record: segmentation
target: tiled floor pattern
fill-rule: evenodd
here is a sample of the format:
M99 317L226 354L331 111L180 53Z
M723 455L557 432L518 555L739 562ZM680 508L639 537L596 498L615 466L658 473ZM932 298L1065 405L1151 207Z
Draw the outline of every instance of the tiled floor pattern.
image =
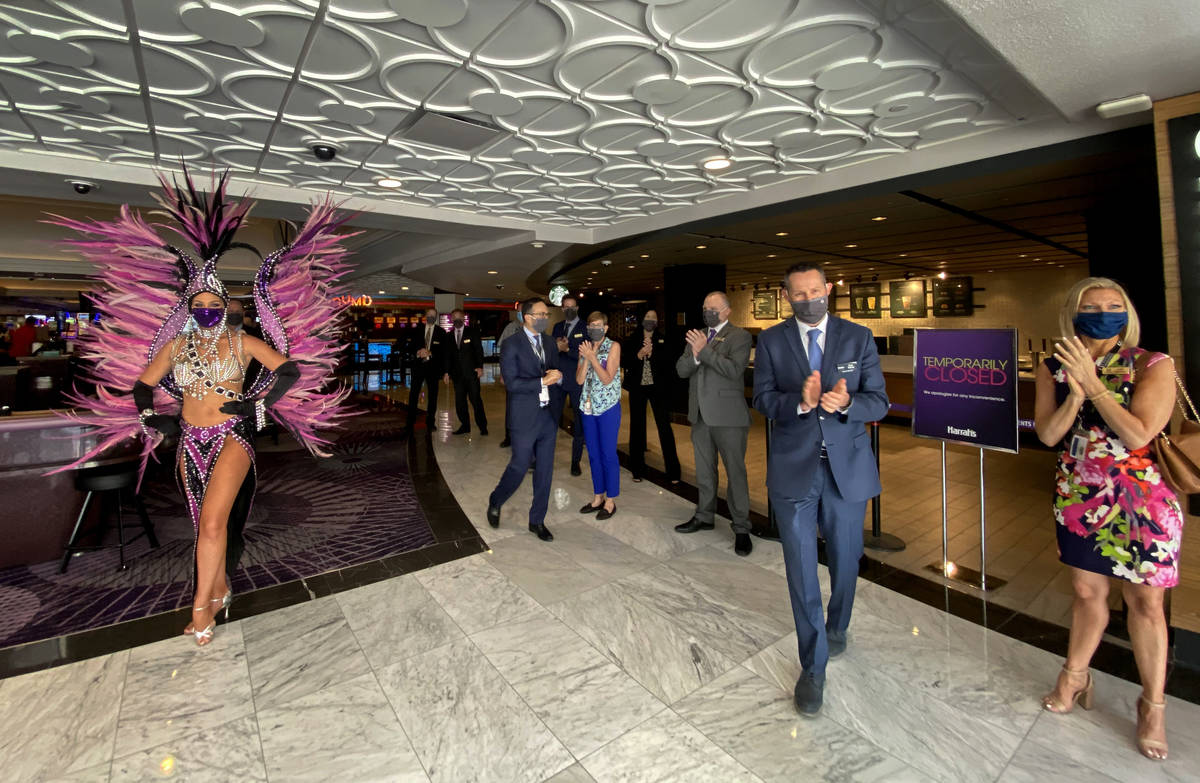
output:
M1040 712L1038 701L1061 663L1052 655L861 580L848 652L830 665L825 709L817 719L800 718L790 703L798 668L780 548L760 541L749 559L733 556L728 528L681 537L670 526L689 512L686 502L649 484L625 485L616 517L603 523L576 512L589 493L587 477L570 478L561 439L549 523L557 539L542 544L523 529L529 481L505 508L501 529L494 531L483 521L487 494L507 459L494 438L440 436L434 446L447 481L492 551L224 626L212 646L199 650L183 637L0 682L0 769L5 780L134 781L171 777L204 781L597 781L1021 781L1195 781L1200 762L1200 706L1172 699L1168 711L1171 759L1161 765L1139 758L1133 747L1134 684L1097 673L1097 710L1061 716Z

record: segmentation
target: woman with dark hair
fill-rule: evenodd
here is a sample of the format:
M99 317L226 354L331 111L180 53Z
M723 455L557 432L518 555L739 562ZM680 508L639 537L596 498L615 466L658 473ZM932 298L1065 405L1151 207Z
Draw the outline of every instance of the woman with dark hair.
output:
M1176 382L1171 358L1138 347L1139 321L1129 297L1120 284L1105 278L1087 278L1070 289L1059 322L1064 336L1037 372L1035 427L1040 440L1048 446L1060 445L1054 509L1059 559L1071 569L1074 598L1068 653L1054 689L1042 699L1043 708L1054 713L1069 713L1076 704L1091 710L1094 685L1088 667L1108 624L1110 587L1116 579L1128 609L1127 626L1143 689L1136 708L1136 745L1141 754L1156 761L1167 759L1164 692L1169 644L1163 604L1165 589L1176 585L1183 519L1179 500L1160 474L1151 442L1169 422L1176 399Z
M674 435L670 420L670 399L671 383L676 377L673 352L667 349L665 335L659 327L657 310L649 309L642 315L638 329L623 341L622 355L625 387L629 395L630 436L629 449L629 467L635 482L642 482L645 471L646 431L646 407L648 402L654 416L668 480L678 484L681 474Z
M580 344L576 381L580 385L579 408L595 495L592 501L580 510L585 514L596 513L599 520L606 520L616 513L615 499L619 494L619 462L617 456L617 439L620 426L621 376L621 345L607 337L608 319L604 313L594 311L587 319L587 340Z

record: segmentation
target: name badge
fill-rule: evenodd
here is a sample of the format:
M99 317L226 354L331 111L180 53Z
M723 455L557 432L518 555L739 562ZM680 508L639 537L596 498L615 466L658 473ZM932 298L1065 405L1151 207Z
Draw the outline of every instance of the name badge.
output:
M1072 438L1069 448L1069 453L1072 458L1077 459L1081 459L1085 458L1089 441L1087 437L1080 434L1076 434Z
M1114 366L1109 366L1101 368L1100 371L1102 375L1113 375L1120 376L1126 374L1126 368L1122 365L1118 365Z
M856 371L859 365L860 364L856 361L844 363L836 365L837 372L842 373L848 373Z
M583 337L582 333L579 333L572 335L572 338L581 338Z
M660 345L661 344L665 343L665 339L660 339L657 341Z
M472 341L471 338L467 338L462 341L464 344L469 343Z

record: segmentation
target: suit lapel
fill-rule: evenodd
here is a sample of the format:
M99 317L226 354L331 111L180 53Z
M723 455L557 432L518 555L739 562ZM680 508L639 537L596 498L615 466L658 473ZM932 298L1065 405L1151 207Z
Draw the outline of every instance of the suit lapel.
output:
M809 366L806 349L802 342L799 328L793 318L785 322L785 327L784 331L786 340L796 356L797 360L802 371L802 375L806 378L811 374L811 370Z
M825 337L825 346L822 356L822 365L821 372L824 386L826 386L825 379L832 379L837 364L834 352L843 325L840 318L830 315L827 322L827 333ZM828 384L827 388L832 388L832 384Z

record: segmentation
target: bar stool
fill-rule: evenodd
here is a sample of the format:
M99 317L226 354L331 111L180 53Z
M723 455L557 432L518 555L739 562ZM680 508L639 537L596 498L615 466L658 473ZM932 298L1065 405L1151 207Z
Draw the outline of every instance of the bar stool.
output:
M138 461L134 460L78 470L75 475L75 485L78 490L87 493L60 563L60 573L65 573L72 555L77 552L113 548L113 545L82 546L78 544L79 539L96 532L102 538L105 527L103 512L106 498L115 502L117 517L118 547L121 571L127 568L124 556L124 547L144 535L148 538L152 548L160 547L140 494L133 493L134 504L141 521L142 532L127 540L121 503L123 491L134 489L138 480ZM96 526L86 532L81 530L93 497L97 493L101 493L100 520Z

